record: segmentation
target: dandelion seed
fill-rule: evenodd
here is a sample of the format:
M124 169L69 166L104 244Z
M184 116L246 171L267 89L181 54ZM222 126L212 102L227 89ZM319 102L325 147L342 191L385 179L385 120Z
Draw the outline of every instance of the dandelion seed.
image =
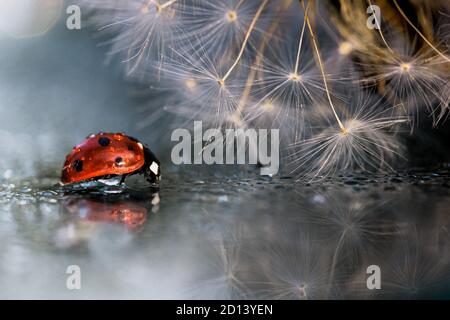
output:
M262 59L261 65L256 67L256 72L260 75L258 79L254 81L254 87L252 91L252 97L258 101L246 110L246 121L263 122L264 124L266 118L271 117L273 122L267 124L271 127L278 126L277 128L283 128L285 124L290 123L295 125L289 133L297 138L302 137L306 127L304 114L305 108L309 108L313 104L319 102L325 91L321 77L316 69L312 58L309 54L305 45L306 39L304 39L306 22L305 19L299 29L297 40L286 39L281 46L277 46L276 50L272 50L267 53L267 57ZM278 106L274 108L267 109L267 105ZM291 120L296 119L296 123Z
M407 294L413 297L417 297L429 291L439 287L443 278L448 277L448 262L439 255L426 253L426 247L421 239L417 229L415 225L410 225L404 231L398 244L390 258L382 257L381 260L388 263L384 264L383 273L383 289L397 293L401 292L402 296Z
M305 300L310 299L322 299L327 298L327 294L326 290L329 279L330 271L326 252L328 248L311 237L310 228L304 228L301 226L292 231L292 227L280 233L279 237L276 241L264 242L258 250L260 259L255 260L262 264L263 276L261 280L250 284L254 290L257 297L264 299L278 299L282 300L289 299Z
M165 65L162 69L164 78L163 81L168 83L167 87L172 86L174 81L179 82L177 96L172 103L174 112L187 115L189 119L201 119L205 120L212 125L222 125L234 112L238 102L239 87L223 82L221 74L227 69L227 66L214 63L208 55L204 52L191 51L189 52L180 52L173 49L173 58L167 60ZM235 82L235 77L231 79Z
M182 1L170 0L163 2L155 0L133 0L121 2L117 1L94 0L83 2L89 10L94 12L92 19L94 24L98 26L100 31L108 32L115 35L105 43L111 43L111 54L120 56L127 67L127 75L135 75L144 76L148 64L155 64L160 65L168 52L168 45L173 44L179 35L179 17L182 11Z
M231 10L226 13L226 18L228 21L229 22L235 22L237 19L237 14L235 10Z
M277 6L274 11L274 18L263 37L257 49L258 54L257 54L253 63L253 68L249 72L241 95L239 101L237 108L235 112L235 116L240 118L244 116L244 111L248 105L251 95L257 74L257 69L262 63L262 59L264 58L265 52L268 48L270 42L275 35L279 30L285 16L286 11L291 7L291 1L284 1L281 5Z
M429 47L445 60L449 63L450 63L450 58L447 56L428 40L426 36L416 27L406 15L399 5L398 4L397 0L393 0L394 3L401 15L407 22L416 32L426 43Z
M319 180L323 178L346 170L359 169L365 171L393 170L389 163L396 157L401 157L401 146L391 130L403 123L407 123L408 118L401 116L392 116L392 111L379 101L361 97L355 97L353 102L343 107L339 117L342 121L343 129L328 125L314 128L312 136L290 146L294 150L291 155L292 159L291 165L293 166L292 173L299 173L299 179Z
M260 2L249 0L223 0L221 1L209 0L198 2L193 2L190 6L186 6L182 19L183 30L183 34L178 44L182 47L185 43L189 46L193 45L197 50L201 47L206 52L214 59L224 55L234 55L238 54L247 32L248 28L260 6ZM249 40L249 47L253 47L253 40L256 39L258 34L263 34L267 18L265 17L260 17L257 25Z
M440 120L440 115L447 107L441 93L441 89L447 84L447 69L450 70L450 65L446 63L436 55L431 54L431 50L426 48L412 54L412 48L407 44L402 42L396 51L393 48L391 52L385 52L374 57L376 63L366 64L362 63L358 66L367 74L361 78L360 83L368 86L375 84L379 87L381 92L395 105L403 107L397 112L409 115L414 115L413 120L417 119L423 105L430 112L436 125Z
M408 115L412 113L415 114L414 120L418 117L419 111L422 106L426 107L433 118L434 124L438 123L447 106L440 95L440 88L446 84L450 67L450 59L424 36L424 35L408 18L395 0L394 1L395 8L425 43L417 49L416 38L410 39L406 33L390 34L378 29L379 35L386 49L372 48L372 52L366 53L369 58L370 63L361 63L362 69L367 75L361 82L377 84L380 90L395 105L401 105Z
M202 280L196 285L189 289L190 296L195 296L224 299L231 299L244 298L249 294L247 286L241 278L241 270L243 266L241 265L242 247L242 230L238 227L237 229L228 232L221 235L221 239L215 245L213 258L209 257L208 263L212 269L207 278Z
M331 264L330 268L331 272L327 291L330 292L339 265L352 274L356 270L362 267L367 260L376 253L382 251L384 245L392 243L393 240L404 231L402 226L400 226L389 211L391 202L386 202L370 201L364 196L360 196L347 192L334 192L334 194L322 194L324 200L314 207L315 210L310 212L305 220L309 225L318 227L325 236L324 242L333 243Z
M220 60L210 55L204 45L197 47L195 43L191 43L189 47L185 47L182 51L173 49L175 59L171 60L164 69L166 77L185 83L188 81L195 80L195 91L181 92L184 98L179 100L185 105L195 106L198 109L191 112L191 118L200 117L210 119L210 123L216 126L222 126L226 124L235 126L240 125L242 121L235 114L239 99L239 91L243 88L239 83L239 78L236 74L237 69L245 67L241 64L241 59L250 37L263 10L267 4L268 0L264 0L260 5L252 20L248 26L237 56L230 60L228 56L223 56Z

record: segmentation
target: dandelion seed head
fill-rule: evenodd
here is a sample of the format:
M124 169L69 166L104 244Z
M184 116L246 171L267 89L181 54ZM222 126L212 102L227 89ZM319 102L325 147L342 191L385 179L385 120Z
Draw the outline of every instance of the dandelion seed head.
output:
M356 120L344 121L345 128L328 128L312 138L299 143L305 147L302 150L303 154L297 154L298 158L293 162L298 163L297 170L306 170L315 177L332 175L343 170L347 170L354 169L355 166L364 170L371 170L378 169L382 164L386 165L386 161L396 152L397 146L395 139L380 131L375 123L364 122Z
M288 79L291 81L296 82L300 82L302 80L301 76L297 73L291 73L288 75Z
M357 169L372 171L391 169L390 162L395 158L400 156L401 146L392 130L401 124L407 122L408 118L401 116L393 116L391 111L377 101L370 100L357 102L360 98L355 100L356 105L348 104L341 106L345 112L339 112L342 120L342 128L332 121L324 125L315 128L309 137L292 145L293 150L292 157L293 173L298 172L301 179L320 179L346 170Z
M230 75L229 79L224 80L223 76L229 66L226 62L218 61L213 57L208 52L191 47L190 50L182 50L173 49L173 57L168 59L165 64L161 69L161 73L164 77L162 81L167 84L169 88L174 86L174 83L178 83L177 98L172 104L172 111L196 120L200 119L216 127L220 127L226 123L231 124L229 117L234 114L237 108L239 97L239 92L241 89L239 77L234 74Z
M236 21L238 17L237 18L237 14L235 10L229 10L226 14L225 16L228 22L234 22Z
M231 54L233 55L238 52L251 22L260 4L260 1L223 0L219 1L215 0L204 0L185 5L185 9L181 18L183 27L183 32L178 42L180 47L193 45L197 50L201 49L207 52L212 57L220 57ZM254 32L250 35L249 46L252 47L257 35L264 33L265 17L261 17L258 21Z
M401 72L408 73L411 69L411 64L409 63L401 63L400 66Z
M434 125L438 123L443 110L447 108L441 95L441 88L447 83L450 64L441 56L428 46L415 47L413 42L409 41L408 37L404 35L396 36L385 34L385 40L389 48L375 48L368 52L358 52L359 59L366 62L360 62L356 65L362 70L362 76L358 81L367 87L374 86L378 88L379 93L383 94L393 106L402 106L396 109L406 115L413 116L410 124L414 126L420 114L427 111L432 118Z
M419 234L416 225L407 224L399 236L399 240L392 253L392 257L387 258L383 257L383 261L388 261L384 269L385 274L384 287L389 290L394 290L403 294L415 296L433 288L439 287L443 277L448 277L448 261L442 257L442 255L436 252L430 252L426 250L427 246L424 242L424 236Z
M324 193L325 202L316 204L315 210L309 213L306 219L309 225L326 229L326 237L331 237L336 258L335 263L342 259L353 259L352 255L348 255L349 251L355 254L365 252L368 246L375 246L379 243L374 239L379 239L380 235L384 235L386 242L399 235L402 230L397 221L391 215L391 209L390 202L380 202L372 199L368 199L363 195L356 195L351 192L342 190L337 193Z
M301 23L295 23L299 30L281 40L278 46L267 48L266 55L262 58L260 63L252 68L258 76L252 85L252 101L246 111L246 120L260 126L280 129L281 139L289 143L301 138L310 125L309 119L306 115L311 105L322 100L324 92L322 79L315 65L308 43L305 30Z
M256 294L262 298L277 299L322 299L327 297L326 288L329 280L330 268L328 262L327 247L318 243L317 239L313 238L310 231L310 228L306 229L303 225L293 225L288 228L282 228L281 232L276 241L264 242L261 250L264 254L266 259L260 261L263 272L263 280L260 284L265 288ZM293 236L288 240L283 240L289 236Z

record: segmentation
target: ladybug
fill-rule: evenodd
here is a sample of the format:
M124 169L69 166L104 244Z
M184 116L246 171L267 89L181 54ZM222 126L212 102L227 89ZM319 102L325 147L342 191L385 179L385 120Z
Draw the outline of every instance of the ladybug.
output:
M160 181L161 174L160 169L160 163L151 150L136 139L121 133L97 133L89 136L82 142L74 147L72 151L66 158L61 176L61 183L64 185L90 180L107 179L118 176L122 177L120 183L121 185L128 175L139 174L143 174L148 182L152 183L156 183Z

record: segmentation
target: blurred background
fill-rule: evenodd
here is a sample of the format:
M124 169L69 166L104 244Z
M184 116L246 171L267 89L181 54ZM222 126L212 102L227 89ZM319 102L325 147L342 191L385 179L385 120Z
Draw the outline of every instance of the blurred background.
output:
M142 107L157 106L160 100L141 86L125 80L119 63L105 63L108 49L83 20L81 30L67 30L65 8L72 3L55 0L1 0L0 8L0 298L227 298L318 299L349 298L450 298L450 246L448 122L433 131L431 120L425 117L413 135L405 137L412 158L405 168L390 176L379 174L368 177L361 173L343 174L318 186L296 184L293 178L282 174L273 178L260 177L253 167L218 169L214 167L173 167L169 160L171 115L155 112L153 125L142 128ZM163 178L160 193L130 189L114 197L109 190L96 189L91 193L63 190L57 185L59 172L66 154L87 135L100 131L122 131L147 143L163 162ZM366 286L366 267L378 263L383 271L382 291L369 291ZM82 269L82 291L66 289L66 267L75 264Z

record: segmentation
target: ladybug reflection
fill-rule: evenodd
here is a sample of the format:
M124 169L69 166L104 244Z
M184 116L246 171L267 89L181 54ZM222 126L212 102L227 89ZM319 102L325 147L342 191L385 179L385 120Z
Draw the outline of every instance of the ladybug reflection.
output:
M130 201L104 202L92 199L71 199L65 203L65 207L70 213L75 214L82 220L91 222L123 224L128 230L136 230L143 226L147 219L147 209L144 207Z

